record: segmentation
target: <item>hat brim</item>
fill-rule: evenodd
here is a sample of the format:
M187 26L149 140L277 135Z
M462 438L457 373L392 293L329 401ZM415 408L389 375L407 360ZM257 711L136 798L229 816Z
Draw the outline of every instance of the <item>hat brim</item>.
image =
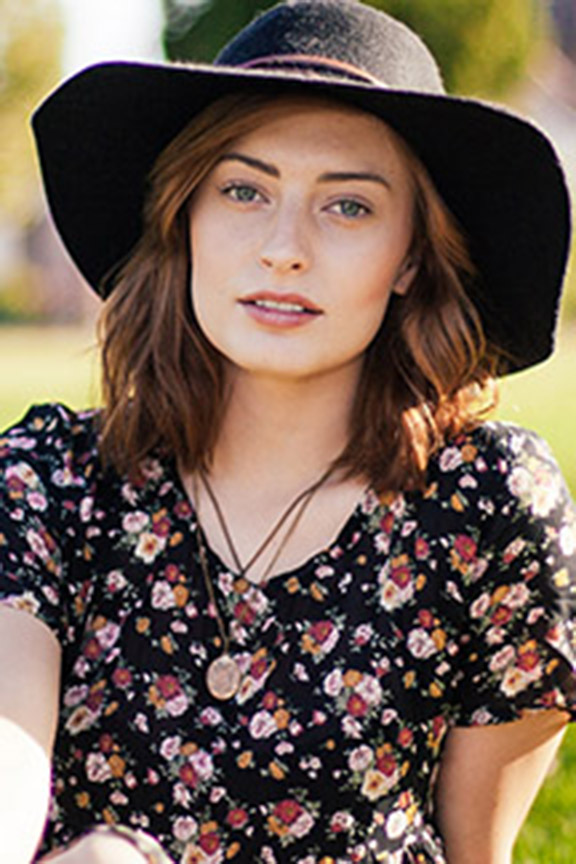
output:
M77 74L46 99L32 118L48 202L56 226L71 257L89 283L104 296L108 289L105 278L126 259L141 234L145 181L159 153L199 111L224 94L257 88L272 97L304 91L339 99L377 115L399 132L426 166L440 194L461 225L469 241L472 258L481 279L475 301L483 319L488 338L512 358L502 371L518 370L542 361L551 354L570 233L569 201L564 176L550 141L533 125L511 113L476 100L388 89L368 83L305 76L297 71L277 71L201 65L173 65L123 62L100 64Z

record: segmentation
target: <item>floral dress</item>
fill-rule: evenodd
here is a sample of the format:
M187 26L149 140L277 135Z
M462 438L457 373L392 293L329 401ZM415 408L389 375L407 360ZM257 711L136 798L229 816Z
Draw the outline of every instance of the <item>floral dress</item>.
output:
M138 485L100 466L94 412L75 414L59 405L33 408L21 423L1 437L0 602L36 614L54 631L62 647L62 693L54 762L53 800L42 851L66 843L95 823L113 822L147 830L181 864L320 864L382 861L391 864L443 864L445 857L433 810L434 782L449 728L517 720L525 710L558 706L576 714L575 682L576 518L555 463L539 437L516 427L491 422L445 446L431 462L426 491L380 497L368 490L334 542L300 567L257 587L226 568L208 548L208 560L243 675L240 690L229 702L216 702L205 688L206 665L220 654L217 622L201 576L194 515L172 461L150 457Z

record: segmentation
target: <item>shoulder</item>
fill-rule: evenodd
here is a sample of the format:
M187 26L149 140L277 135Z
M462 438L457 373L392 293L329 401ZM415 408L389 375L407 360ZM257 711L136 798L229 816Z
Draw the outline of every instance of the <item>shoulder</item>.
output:
M99 414L96 410L76 412L58 403L32 406L22 419L0 435L0 474L7 480L17 484L20 470L22 482L33 473L42 478L44 483L62 487L78 485L92 469L94 461L97 457L97 421Z
M449 442L436 453L430 465L430 480L444 489L454 487L454 491L476 491L477 496L489 495L502 504L507 501L521 508L530 510L536 515L544 516L559 503L568 503L570 499L558 464L548 444L537 433L513 424L493 421L485 423Z

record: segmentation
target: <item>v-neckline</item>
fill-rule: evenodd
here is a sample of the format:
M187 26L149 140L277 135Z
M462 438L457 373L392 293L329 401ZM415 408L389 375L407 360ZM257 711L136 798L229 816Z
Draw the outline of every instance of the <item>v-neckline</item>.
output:
M362 491L354 506L329 542L311 554L300 563L281 571L259 582L237 571L233 566L229 566L212 547L207 537L203 533L203 544L210 559L218 573L228 573L234 580L243 579L253 588L261 591L269 589L271 585L284 585L286 581L315 571L324 564L328 566L336 551L348 548L361 525L368 501L375 493L369 483ZM175 490L180 501L186 503L190 511L189 519L196 530L197 520L196 508L186 489L175 460L170 460L170 470Z

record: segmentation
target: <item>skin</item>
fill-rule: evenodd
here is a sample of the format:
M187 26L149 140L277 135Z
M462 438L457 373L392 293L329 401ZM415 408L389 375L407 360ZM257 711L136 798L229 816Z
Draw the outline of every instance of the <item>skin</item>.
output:
M211 467L211 480L228 519L242 559L247 558L294 495L320 476L345 443L363 353L376 332L392 294L408 292L416 267L409 259L412 206L410 176L387 128L375 118L332 104L287 99L271 112L269 123L234 143L233 152L244 157L224 160L203 183L191 205L191 228L193 303L204 332L226 357L230 397ZM438 823L446 842L448 864L509 864L514 839L559 743L566 717L557 711L546 711L509 724L470 729L456 728L449 733L436 790ZM49 792L48 767L55 733L59 687L60 650L51 631L26 613L0 609L0 802L13 802L13 811L0 805L0 835L6 864L29 864L46 814ZM298 529L298 544L288 545L278 567L294 566L331 540L356 503L367 479L334 476L315 498ZM89 837L43 860L57 864L137 864L143 857L123 840L107 837ZM254 315L241 300L260 291L299 296L321 312L295 326ZM218 527L206 500L199 500L210 545L225 558ZM326 172L376 173L386 181L322 179ZM29 831L15 830L13 812L28 813ZM246 164L246 157L273 168L272 172Z

